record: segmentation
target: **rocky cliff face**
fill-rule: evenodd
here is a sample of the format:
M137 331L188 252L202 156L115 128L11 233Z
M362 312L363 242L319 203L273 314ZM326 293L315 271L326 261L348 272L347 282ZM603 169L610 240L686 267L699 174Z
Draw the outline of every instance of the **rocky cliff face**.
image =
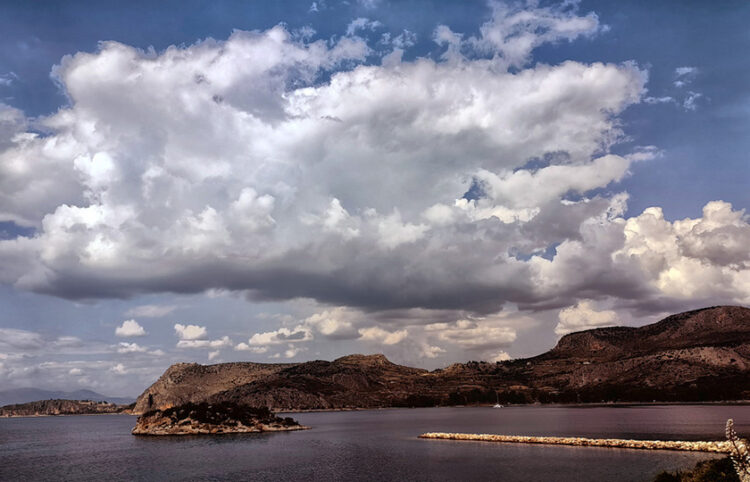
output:
M111 413L130 413L131 406L112 404L112 403L83 400L68 400L56 399L54 400L43 400L19 404L7 405L0 408L0 417L19 417L38 416L61 415L102 414Z
M626 327L596 329L565 335L552 350L537 357L500 363L470 362L431 372L393 364L382 355L352 355L335 360L290 364L233 363L208 366L193 364L175 364L140 396L136 405L136 412L200 401L242 403L281 410L329 408L450 405L473 403L494 403L498 397L505 403L633 401L680 401L750 399L750 309L741 307L714 307L674 315L654 324L638 328Z

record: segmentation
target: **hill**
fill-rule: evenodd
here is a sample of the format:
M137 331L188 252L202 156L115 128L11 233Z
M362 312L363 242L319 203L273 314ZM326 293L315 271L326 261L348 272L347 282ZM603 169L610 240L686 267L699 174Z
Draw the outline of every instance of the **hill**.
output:
M506 403L554 402L677 401L733 400L750 398L750 309L736 306L707 308L674 315L656 323L638 328L628 327L603 328L568 334L551 350L536 357L497 363L471 362L429 372L392 363L382 355L351 355L335 360L285 364L232 363L204 366L196 364L175 364L137 399L135 413L190 403L226 401L283 410L449 405L495 402L497 398Z

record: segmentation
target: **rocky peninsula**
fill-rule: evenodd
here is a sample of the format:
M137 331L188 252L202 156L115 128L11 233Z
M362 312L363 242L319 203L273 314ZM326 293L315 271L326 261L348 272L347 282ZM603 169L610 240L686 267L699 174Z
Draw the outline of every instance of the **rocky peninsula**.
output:
M275 416L270 410L264 407L252 407L226 402L211 404L205 402L197 404L189 403L161 410L153 410L140 415L132 432L135 435L186 435L243 433L289 431L307 429L291 418L283 418Z

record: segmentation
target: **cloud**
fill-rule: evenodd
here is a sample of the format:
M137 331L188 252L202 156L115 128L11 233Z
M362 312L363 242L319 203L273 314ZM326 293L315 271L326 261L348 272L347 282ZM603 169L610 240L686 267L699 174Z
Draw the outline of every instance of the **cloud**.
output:
M683 99L682 106L687 110L696 110L697 106L696 101L704 95L698 92L689 91L687 96Z
M205 327L200 326L196 325L184 325L179 323L174 325L175 332L180 340L195 340L203 338L207 335L207 331Z
M609 186L627 175L630 159L611 155L592 156L621 137L615 114L639 99L646 77L633 65L567 63L506 72L480 59L467 59L460 65L423 59L386 66L361 65L331 73L330 81L316 82L318 74L364 56L366 48L352 39L330 45L293 39L281 26L265 32L238 32L225 42L203 42L150 56L122 44L103 43L99 52L68 57L55 72L71 99L71 106L42 121L52 133L44 140L31 135L4 152L0 166L25 165L26 159L39 158L48 168L3 171L4 210L38 227L37 236L0 242L0 278L19 287L70 298L123 297L145 292L193 293L208 290L245 290L252 299L312 298L324 303L372 310L421 306L436 309L463 307L493 313L507 300L524 301L528 266L496 253L516 249L542 250L565 239L538 228L536 239L529 239L520 226L560 210L561 196ZM466 202L463 196L474 180L487 184L491 196ZM542 169L523 168L529 160L551 155L559 156ZM607 202L600 200L565 210L590 213ZM54 199L45 188L21 193L21 187L55 182ZM141 308L129 310L130 316L168 314L167 310ZM84 125L99 126L88 137L72 136ZM581 216L570 218L566 233L576 233ZM261 55L268 63L251 65L241 59ZM520 276L520 288L501 281ZM480 232L491 233L494 242L482 241ZM440 255L460 252L459 259ZM502 195L506 187L519 195ZM44 150L54 142L59 149Z
M403 223L400 212L394 209L392 214L383 218L378 221L377 228L379 239L379 243L387 249L392 249L403 244L413 243L423 237L428 228L427 225L421 224Z
M361 319L361 313L357 312L346 307L335 307L312 315L304 320L304 325L311 327L318 333L329 339L353 339L359 336L355 326Z
M399 50L399 63L400 61L400 54L402 54L404 50L415 45L417 41L417 35L413 32L405 28L402 32L395 36L388 32L382 33L380 43L386 45L392 46L394 50Z
M697 305L744 304L749 301L747 287L750 276L747 251L740 247L750 227L744 211L735 211L729 203L714 200L706 205L701 218L667 221L659 207L648 208L640 215L626 219L616 216L608 220L602 218L600 223L590 222L581 227L581 239L565 241L556 247L556 255L551 261L535 256L530 260L537 268L537 288L547 295L546 307L551 308L559 301L559 307L570 306L562 301L573 293L615 297L624 306L640 306L648 312L650 306L663 308L664 304L688 300ZM558 283L564 278L565 285Z
M40 334L23 330L4 328L0 328L0 349L16 351L17 350L33 350L42 348L46 343Z
M428 325L424 328L428 331L434 332L441 341L453 343L463 348L474 350L485 350L493 348L509 346L516 338L516 332L513 328L506 326L497 326L493 320L487 321L459 320L453 323L439 323Z
M509 354L504 351L500 351L488 357L488 361L493 362L498 362L507 361L512 359Z
M18 76L13 72L9 72L4 74L0 74L0 87L5 87L9 86L18 80Z
M399 330L392 332L387 331L377 326L372 327L362 328L358 330L360 337L359 339L365 341L370 341L380 343L386 345L394 345L399 343L408 337L408 330Z
M187 348L191 349L204 348L216 348L229 347L233 345L232 341L229 337L225 336L221 338L213 340L199 339L182 339L177 342L177 348Z
M648 96L643 99L645 103L650 104L656 104L673 103L677 101L673 98L674 97L668 96L656 97Z
M290 345L288 349L284 351L284 357L288 359L293 358L298 354L300 353L301 349Z
M555 329L555 333L560 336L573 332L617 325L619 320L616 312L609 310L596 310L593 303L589 300L584 300L572 306L559 311L559 322Z
M52 341L50 345L56 348L79 348L84 346L84 342L80 338L72 336L61 336L56 339Z
M680 88L686 87L694 81L700 70L696 67L684 66L675 69L674 79L675 79L673 83L675 87ZM688 90L683 99L680 103L684 109L692 111L697 109L697 100L703 96L702 93L691 90Z
M272 359L277 359L282 357L289 359L293 358L305 349L297 347L293 345L289 345L287 350L282 352L278 352L268 357Z
M713 296L721 300L747 303L750 299L747 289L750 281L750 256L746 248L750 235L750 225L744 210L735 211L730 203L715 200L705 205L702 218L678 220L672 223L665 220L661 208L648 208L641 215L628 219L624 226L625 242L623 248L615 254L616 259L635 261L640 269L648 278L651 286L668 296L683 299L700 299Z
M701 218L693 219L687 219L674 223L673 227L678 237L678 243L682 253L692 258L701 259L712 265L733 267L737 269L746 269L750 264L750 252L747 248L750 243L750 225L744 209L735 211L730 203L718 201L713 201L704 206Z
M687 85L691 83L697 75L699 71L696 67L685 66L676 68L674 76L675 78L674 85L679 88Z
M31 331L7 328L0 328L0 360L11 362L13 367L25 366L24 359L33 360L41 357L94 356L111 353L113 347L102 343L82 340L78 337L65 335L52 338L43 334Z
M383 26L383 24L376 20L372 20L363 17L359 17L349 23L346 30L346 34L351 36L356 35L358 31L364 31L368 30L372 31L378 28Z
M144 347L140 346L136 343L120 342L117 346L117 353L121 354L136 353L142 353L148 350Z
M174 311L178 307L173 305L141 305L129 309L126 313L127 316L139 317L154 318L164 317Z
M357 0L357 3L361 6L366 9L373 9L377 8L380 3L381 0Z
M682 67L679 67L675 69L675 74L677 77L681 77L690 75L694 75L699 70L695 67L686 66Z
M264 31L236 32L225 41L209 40L150 53L116 42L104 42L96 52L68 55L54 71L71 104L38 121L38 129L18 110L0 105L0 215L33 230L29 235L0 241L0 283L70 299L123 298L152 293L240 293L250 300L314 299L318 308L232 347L253 352L326 339L356 339L403 346L413 341L415 351L430 359L449 349L496 354L515 340L516 329L493 317L511 303L522 311L558 311L584 300L611 300L612 307L640 304L643 309L693 297L739 303L747 300L748 266L742 248L748 219L725 203L710 204L699 219L668 222L657 209L627 218L627 196L620 185L637 162L646 162L654 154L624 145L622 113L645 96L646 72L634 64L564 62L557 65L531 64L531 52L540 45L589 37L604 29L595 14L579 14L573 2L553 6L493 4L491 16L476 35L458 33L443 25L434 31L445 55L406 61L397 54L379 66L366 63L374 49L356 35L321 41L277 27ZM179 347L215 349L229 345L228 337L209 340L204 326L175 324ZM131 317L167 316L175 306L142 305L127 311ZM12 343L45 347L45 337L15 333ZM440 328L432 331L428 317L414 314L424 309Z
M146 332L144 328L134 320L132 319L130 320L123 321L122 325L116 327L115 331L115 335L119 337L136 337L145 336Z
M246 343L242 342L234 346L234 350L239 351L249 351L253 353L260 354L266 353L268 350L267 346L260 347L254 346L250 346Z
M590 36L607 29L599 23L597 15L592 12L582 16L577 15L577 2L565 2L540 8L535 2L523 3L507 3L492 1L490 5L492 12L492 18L480 26L480 35L470 37L463 41L454 35L447 26L442 25L436 30L435 39L440 44L454 44L453 56L460 49L468 50L492 56L504 66L520 67L528 63L532 50L544 43L553 43L565 40L571 41L581 36Z
M433 359L438 357L441 353L446 353L446 350L438 346L430 345L426 343L420 344L419 357L424 358Z
M250 337L248 343L251 346L275 345L279 344L304 342L312 340L313 336L310 330L302 325L299 325L292 329L283 327L271 332L257 333Z

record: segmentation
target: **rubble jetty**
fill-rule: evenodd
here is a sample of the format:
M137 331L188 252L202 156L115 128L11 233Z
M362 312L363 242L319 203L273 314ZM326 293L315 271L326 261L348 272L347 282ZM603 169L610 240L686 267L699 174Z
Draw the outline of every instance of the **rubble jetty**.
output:
M666 450L689 451L719 453L731 453L731 443L724 441L671 441L649 440L615 439L599 439L572 437L519 436L513 435L447 433L433 432L420 435L419 438L428 439L437 439L467 441L475 441L509 443L541 444L619 448L653 450Z

